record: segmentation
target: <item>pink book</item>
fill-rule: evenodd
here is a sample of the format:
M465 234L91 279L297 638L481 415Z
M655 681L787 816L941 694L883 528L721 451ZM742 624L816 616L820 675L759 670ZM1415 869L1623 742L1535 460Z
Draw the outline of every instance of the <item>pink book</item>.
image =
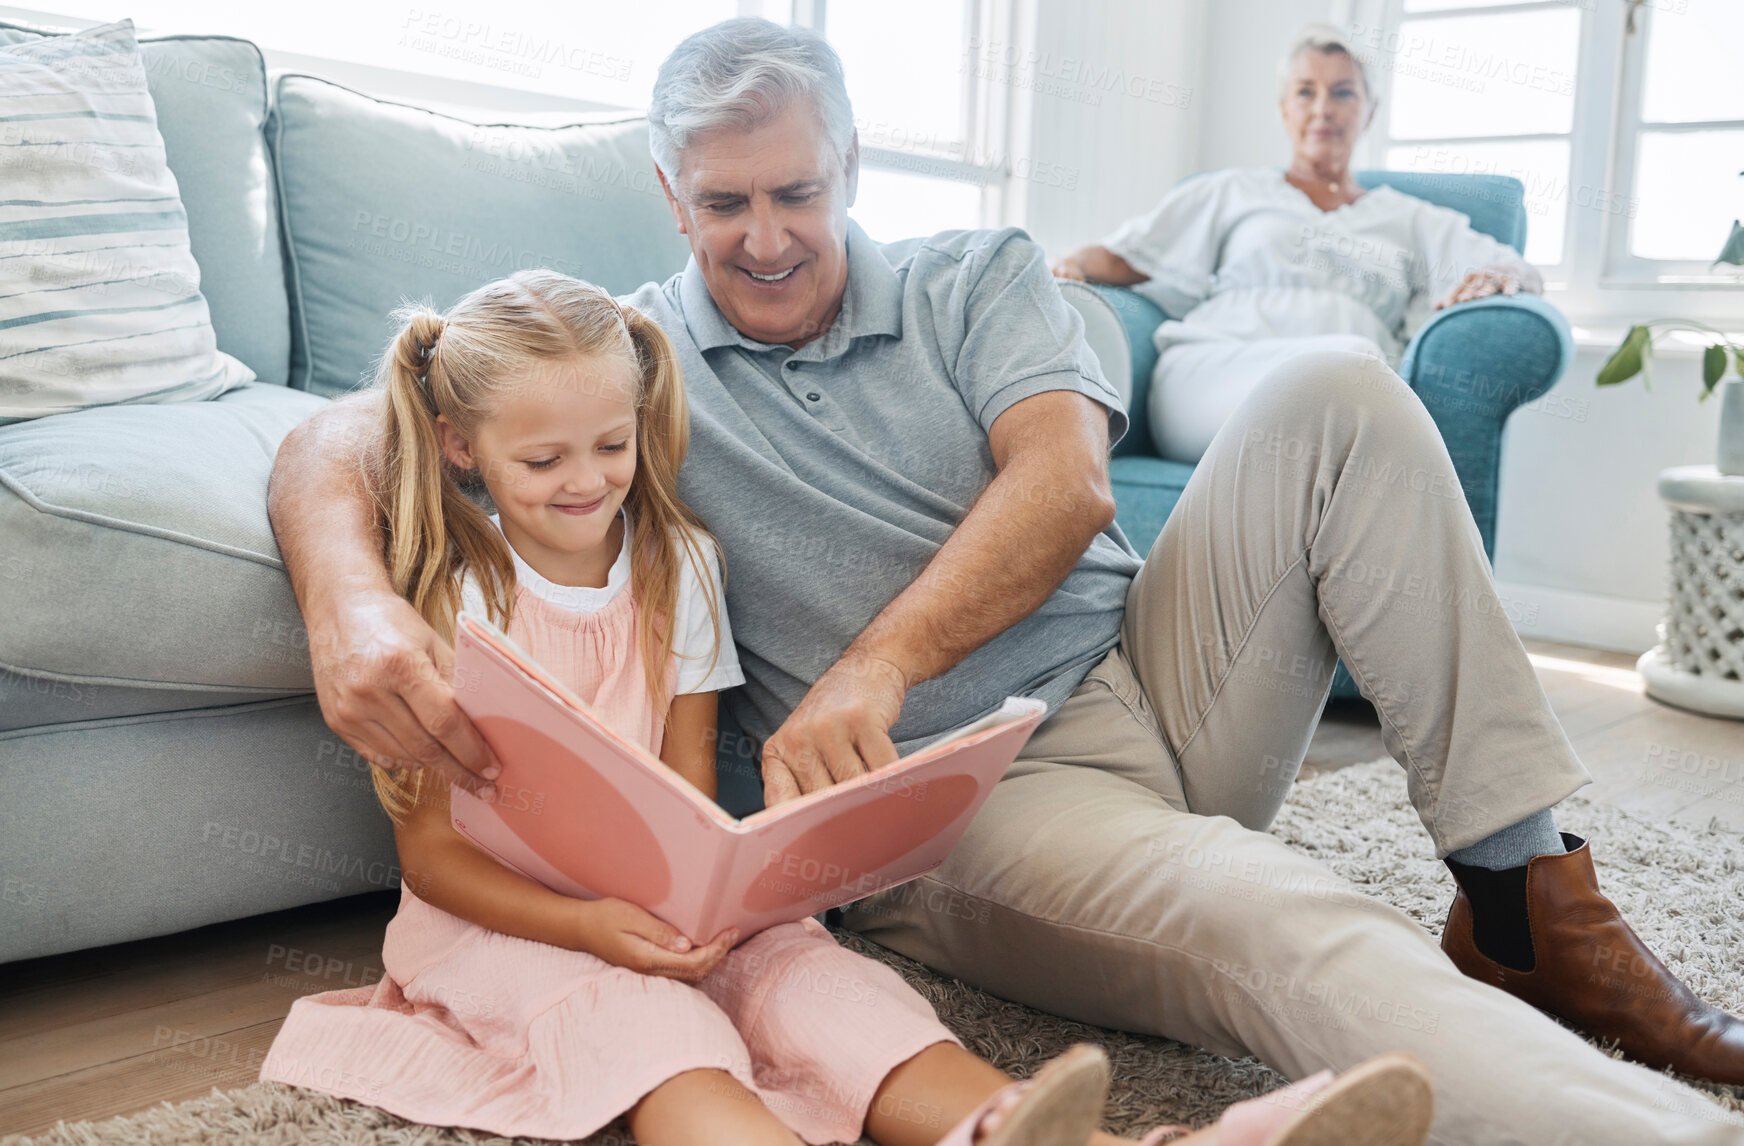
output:
M917 877L940 865L1046 713L1042 701L1011 696L999 710L884 768L736 820L647 751L611 730L592 710L487 621L462 611L456 623L455 670L457 700L495 752L502 768L497 799L489 804L458 788L451 790L454 828L507 866L560 893L583 898L617 897L636 903L700 944L731 925L742 937L849 902Z

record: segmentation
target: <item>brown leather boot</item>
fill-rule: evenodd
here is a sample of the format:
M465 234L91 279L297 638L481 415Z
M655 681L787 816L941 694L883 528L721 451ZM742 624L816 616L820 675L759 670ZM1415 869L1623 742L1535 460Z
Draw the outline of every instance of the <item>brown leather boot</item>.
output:
M1732 1085L1744 1085L1744 1021L1699 999L1660 962L1599 890L1587 841L1563 832L1567 854L1535 856L1526 866L1526 906L1531 942L1531 969L1522 971L1501 964L1480 952L1473 939L1473 908L1463 883L1452 905L1441 940L1442 949L1465 975L1502 989L1600 1039L1615 1040L1625 1055L1654 1069L1669 1067L1683 1074Z

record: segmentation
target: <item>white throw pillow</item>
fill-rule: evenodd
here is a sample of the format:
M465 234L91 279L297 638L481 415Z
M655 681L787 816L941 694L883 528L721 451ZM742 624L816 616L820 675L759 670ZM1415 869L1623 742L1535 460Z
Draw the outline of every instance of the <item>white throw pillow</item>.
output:
M131 20L0 48L0 424L114 403L157 403L207 399L255 378L249 368L218 349L189 241L186 215L175 178L169 169Z

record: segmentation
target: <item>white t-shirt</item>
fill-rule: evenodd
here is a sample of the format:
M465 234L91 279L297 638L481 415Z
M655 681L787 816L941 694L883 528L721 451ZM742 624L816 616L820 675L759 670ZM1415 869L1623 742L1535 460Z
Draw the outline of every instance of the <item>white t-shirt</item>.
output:
M705 546L707 573L719 614L720 653L715 657L716 635L700 573L684 548L675 538L679 553L687 558L681 562L672 650L678 658L676 695L722 690L745 682L726 613L720 567L717 556ZM604 588L559 585L539 574L509 545L518 583L546 602L574 613L591 613L604 608L630 581L631 532L627 515L619 509L625 523L621 549L610 570ZM470 573L463 584L463 608L486 617L482 593ZM491 522L501 528L499 515L491 515Z
M1439 301L1471 271L1493 266L1509 268L1530 290L1542 287L1541 277L1512 248L1472 229L1468 216L1381 185L1351 203L1323 212L1277 168L1227 170L1200 176L1175 187L1151 212L1128 220L1100 244L1150 278L1132 289L1154 300L1173 318L1155 333L1159 351L1171 343L1215 338L1248 340L1338 333L1363 335L1379 345L1393 363Z

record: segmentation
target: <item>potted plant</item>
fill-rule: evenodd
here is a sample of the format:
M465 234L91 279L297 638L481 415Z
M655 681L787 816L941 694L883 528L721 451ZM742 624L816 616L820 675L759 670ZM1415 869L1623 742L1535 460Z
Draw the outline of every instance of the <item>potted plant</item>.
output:
M1713 334L1718 340L1705 348L1702 359L1703 390L1698 400L1706 401L1723 379L1730 364L1737 376L1720 386L1722 397L1721 423L1715 463L1720 474L1744 476L1744 351L1717 329L1706 324L1667 317L1631 326L1621 343L1602 366L1596 379L1598 385L1614 385L1641 373L1645 385L1650 385L1654 332L1680 329ZM1729 237L1715 263L1744 266L1744 223L1735 220Z

